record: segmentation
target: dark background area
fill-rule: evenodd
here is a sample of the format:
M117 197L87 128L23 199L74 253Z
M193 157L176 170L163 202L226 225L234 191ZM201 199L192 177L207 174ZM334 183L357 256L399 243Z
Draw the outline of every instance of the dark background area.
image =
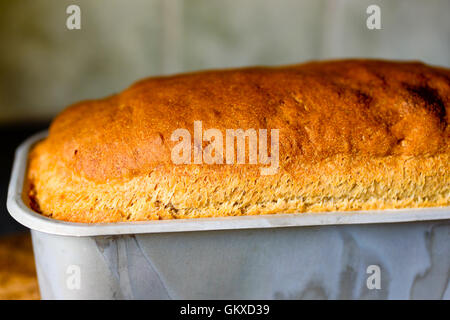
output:
M17 231L25 231L27 229L14 220L9 214L6 207L6 203L9 181L16 148L27 138L33 134L48 128L49 121L40 121L38 122L22 122L5 125L0 126L0 136L2 140L2 152L0 156L0 234L5 234Z

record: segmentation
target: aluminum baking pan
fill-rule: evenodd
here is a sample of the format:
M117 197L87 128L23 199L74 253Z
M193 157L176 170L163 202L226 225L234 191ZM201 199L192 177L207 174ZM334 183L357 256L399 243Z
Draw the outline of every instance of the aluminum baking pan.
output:
M208 218L165 220L140 222L102 223L91 224L66 222L49 218L35 212L28 207L24 200L24 187L28 153L33 144L46 137L47 132L41 132L24 141L17 149L10 183L7 201L7 207L12 217L25 226L34 230L52 234L71 236L92 236L130 234L157 233L196 231L269 228L303 226L339 225L358 224L387 223L439 220L450 219L450 207L441 207L410 209L376 210L339 212L307 213L248 216Z
M420 298L450 299L450 285L448 281L449 255L450 208L409 209L397 210L290 214L139 222L98 224L69 223L47 218L28 208L24 185L28 152L31 146L46 136L45 132L30 138L18 148L10 184L7 204L12 217L31 229L40 292L43 299L320 299L412 299ZM379 267L379 287L368 287L367 267Z

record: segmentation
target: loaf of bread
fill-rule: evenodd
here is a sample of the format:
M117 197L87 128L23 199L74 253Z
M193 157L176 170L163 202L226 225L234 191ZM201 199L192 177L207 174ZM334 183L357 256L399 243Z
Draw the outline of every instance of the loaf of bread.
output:
M30 205L43 215L66 221L89 223L287 213L448 206L450 193L449 146L450 70L414 62L399 62L362 59L318 62L279 67L261 67L208 71L145 79L136 83L121 93L99 100L85 101L71 106L58 115L51 125L48 136L30 151L28 173ZM240 129L244 135L233 139ZM257 144L249 141L256 136ZM239 150L239 138L244 142Z

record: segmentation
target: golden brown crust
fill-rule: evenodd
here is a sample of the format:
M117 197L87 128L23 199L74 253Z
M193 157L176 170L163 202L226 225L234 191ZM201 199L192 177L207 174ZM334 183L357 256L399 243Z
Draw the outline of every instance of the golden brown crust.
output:
M202 72L142 80L121 93L101 100L81 102L66 109L52 122L49 137L37 146L30 155L29 177L36 203L44 214L68 221L93 222L269 213L449 205L449 142L450 70L417 63L405 63L374 60L342 60L273 68L251 68ZM230 129L280 129L280 172L274 176L262 177L256 165L174 165L171 160L171 150L175 144L170 138L176 128L185 128L192 132L194 120L202 120L203 128Z

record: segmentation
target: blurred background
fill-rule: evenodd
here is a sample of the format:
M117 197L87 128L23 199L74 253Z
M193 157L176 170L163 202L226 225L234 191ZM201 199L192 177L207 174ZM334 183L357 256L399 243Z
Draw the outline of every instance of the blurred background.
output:
M450 0L444 0L265 0L54 0L0 0L0 127L2 150L0 157L0 234L23 229L8 216L5 203L14 150L21 141L31 134L46 128L53 117L66 106L79 100L102 97L122 90L136 80L147 76L203 69L257 65L274 65L296 63L309 60L345 57L371 57L408 60L421 60L427 63L450 67ZM67 30L67 6L77 4L81 10L81 30ZM365 23L369 15L366 11L371 4L381 8L381 30L370 30Z

